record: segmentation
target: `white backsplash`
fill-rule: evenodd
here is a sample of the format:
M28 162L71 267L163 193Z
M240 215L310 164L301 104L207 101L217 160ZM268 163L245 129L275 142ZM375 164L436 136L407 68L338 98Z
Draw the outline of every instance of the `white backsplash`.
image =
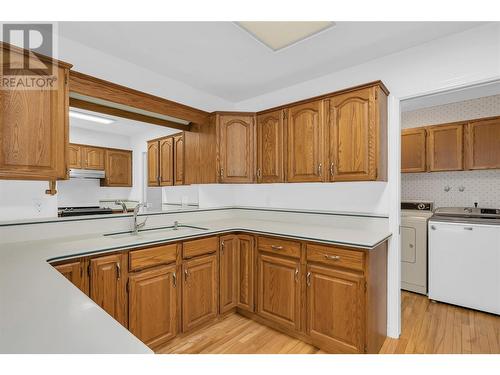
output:
M435 207L456 206L473 206L474 202L478 202L480 207L500 208L500 170L490 170L488 171L467 171L445 172L421 173L408 173L402 174L402 190L401 192L402 200L429 200L435 202ZM446 186L451 187L448 192L444 191ZM458 191L461 186L465 188L463 192Z
M429 173L402 173L401 196L403 200L427 200L434 201L436 207L453 206L471 206L476 202L482 207L500 208L500 170L489 170L481 171L472 171L437 172ZM426 108L408 112L402 112L401 121L402 128L409 128L493 116L500 116L500 95L496 95ZM446 186L450 187L449 192L444 191ZM459 191L460 187L465 187L463 192Z

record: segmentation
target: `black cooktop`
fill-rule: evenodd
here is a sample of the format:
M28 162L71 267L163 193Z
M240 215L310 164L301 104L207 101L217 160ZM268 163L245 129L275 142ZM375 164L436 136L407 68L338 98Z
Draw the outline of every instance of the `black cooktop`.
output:
M98 206L84 206L82 207L62 207L58 208L58 216L62 217L77 216L89 215L106 214L111 214L114 212L109 208L102 208Z

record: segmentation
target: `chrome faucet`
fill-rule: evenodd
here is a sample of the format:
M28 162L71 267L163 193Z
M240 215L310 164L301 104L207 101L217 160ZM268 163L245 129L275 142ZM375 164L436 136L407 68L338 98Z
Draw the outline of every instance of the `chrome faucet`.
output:
M122 207L123 213L127 213L128 211L127 207L124 201L122 200L116 200L115 203L115 205L121 205Z
M140 203L134 208L133 217L133 231L132 231L134 235L138 235L139 229L143 228L146 224L148 217L146 216L145 220L139 224L137 218L139 212L142 207L147 207L147 203Z

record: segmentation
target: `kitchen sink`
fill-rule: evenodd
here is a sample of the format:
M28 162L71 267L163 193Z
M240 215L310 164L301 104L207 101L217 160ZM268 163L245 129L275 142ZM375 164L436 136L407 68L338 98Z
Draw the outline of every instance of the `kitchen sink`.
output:
M136 235L133 231L125 231L109 233L104 234L104 236L117 238L142 236L146 234L155 234L163 232L178 232L182 234L192 232L205 231L209 229L202 227L187 225L180 224L176 226L172 225L173 226L156 227L144 229L140 229Z

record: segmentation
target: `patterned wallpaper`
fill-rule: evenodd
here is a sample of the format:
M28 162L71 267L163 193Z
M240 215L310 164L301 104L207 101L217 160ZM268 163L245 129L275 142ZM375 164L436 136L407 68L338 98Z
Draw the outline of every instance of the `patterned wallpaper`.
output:
M402 173L402 200L429 200L435 202L435 207L454 206L472 206L474 202L478 202L479 206L486 207L500 208L500 170L491 170L487 171L468 171L421 173ZM402 128L409 128L470 119L500 115L500 94L481 98L416 110L402 113ZM450 187L449 191L445 192L445 187Z

